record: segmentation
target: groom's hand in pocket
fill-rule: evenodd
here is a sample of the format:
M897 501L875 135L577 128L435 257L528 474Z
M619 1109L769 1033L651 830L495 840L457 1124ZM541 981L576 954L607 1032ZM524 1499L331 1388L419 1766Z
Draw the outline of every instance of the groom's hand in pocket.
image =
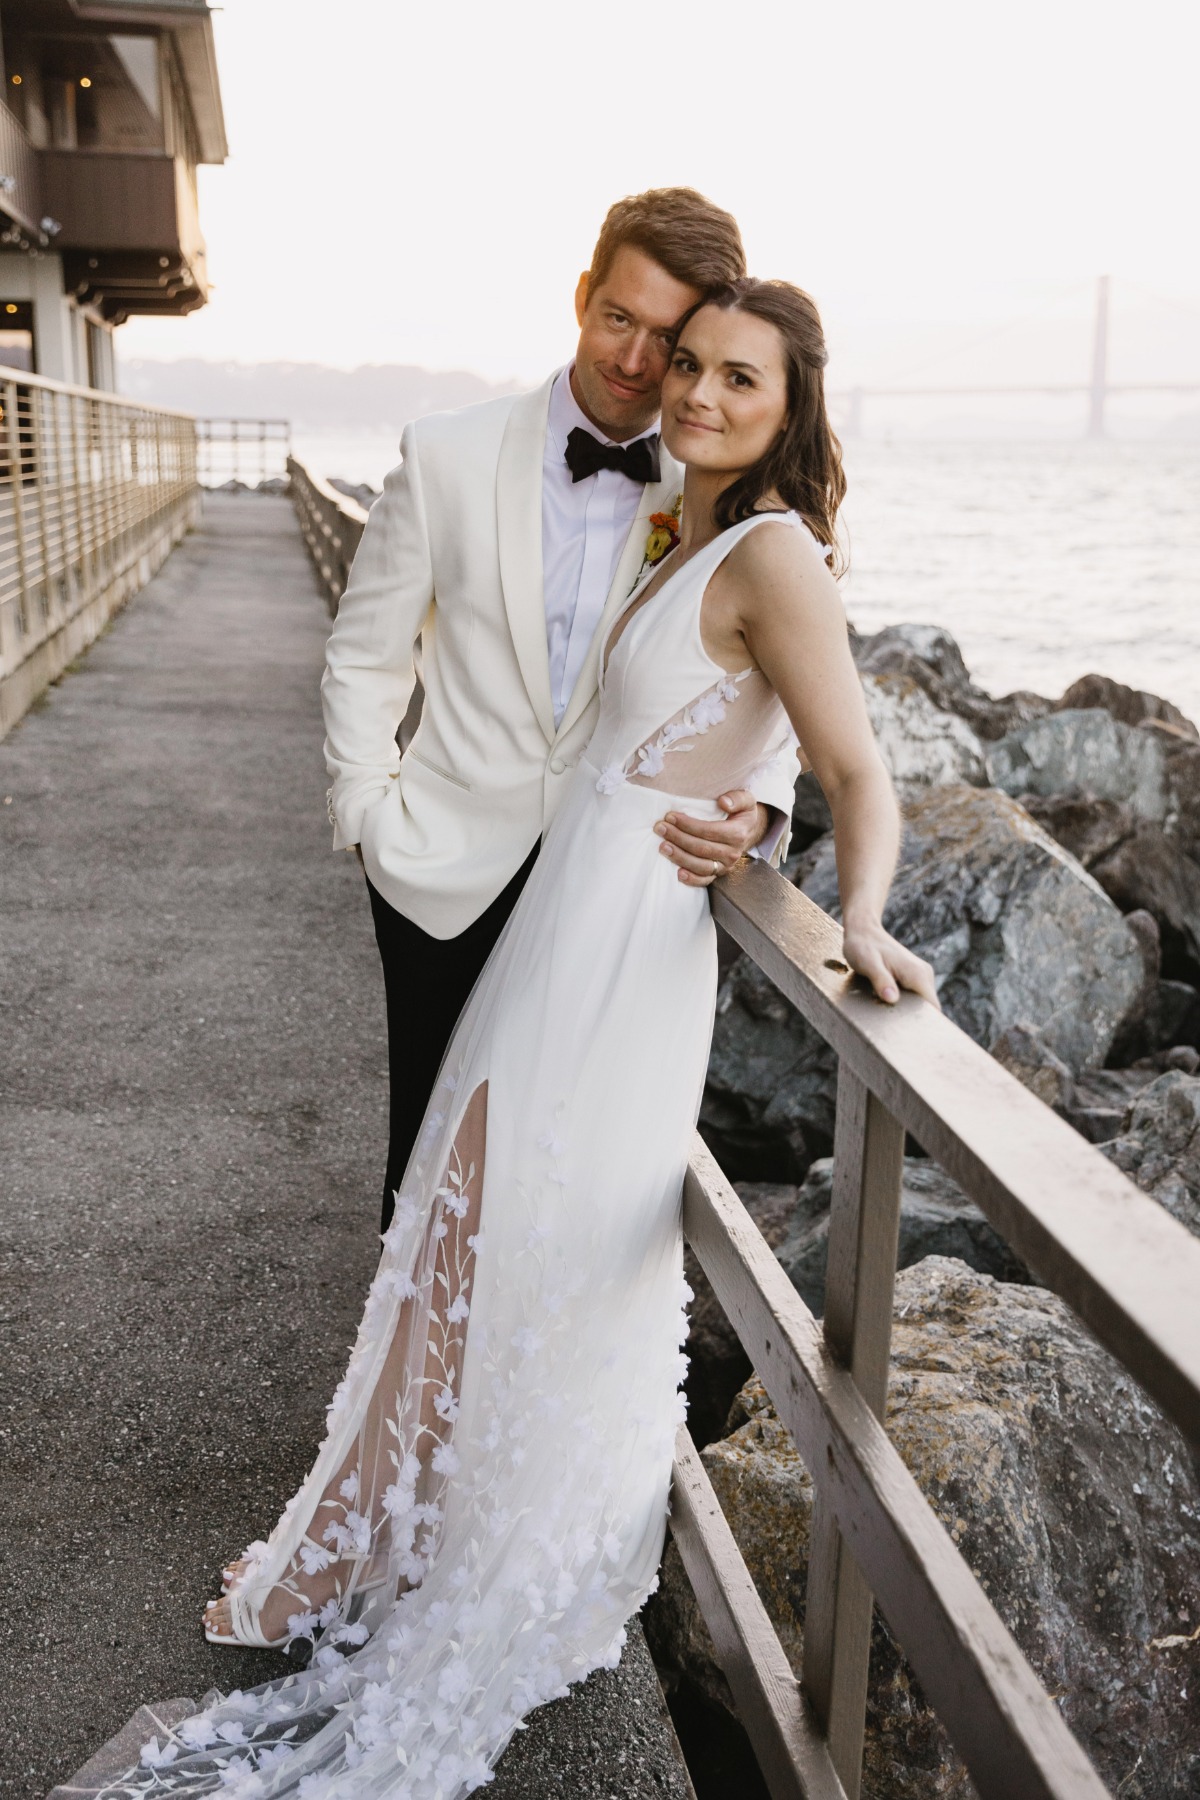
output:
M718 801L726 817L714 820L694 818L684 813L670 812L653 828L662 840L661 853L676 863L679 881L698 886L706 886L736 867L761 840L770 827L772 816L768 808L757 802L748 790L737 789L721 796Z

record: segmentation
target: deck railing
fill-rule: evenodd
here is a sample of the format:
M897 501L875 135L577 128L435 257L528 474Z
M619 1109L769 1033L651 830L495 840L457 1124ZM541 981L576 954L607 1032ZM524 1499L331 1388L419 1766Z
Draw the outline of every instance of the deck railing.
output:
M197 417L197 436L198 478L202 486L213 489L231 481L248 487L285 478L291 450L291 426L288 420L277 419Z
M672 1532L773 1800L859 1800L872 1610L877 1602L984 1800L1101 1800L1107 1791L884 1431L906 1131L954 1177L1043 1284L1060 1295L1194 1443L1200 1444L1200 1243L938 1011L910 996L885 1009L853 978L841 955L841 930L824 912L761 862L713 888L713 915L838 1053L839 1071L824 1321L816 1321L698 1137L684 1193L684 1232L815 1483L802 1674L797 1681L686 1428L676 1440ZM367 514L291 458L292 495L332 612L343 590Z
M287 464L293 503L331 613L335 614L367 519L367 511L353 499L337 491L326 481L289 453Z
M0 366L0 738L4 735L52 680L93 641L114 611L146 582L198 516L195 425L192 417Z
M886 1009L865 992L841 960L841 928L796 889L760 862L713 889L714 916L838 1053L839 1067L825 1318L817 1323L698 1137L685 1188L684 1231L815 1483L802 1674L797 1682L685 1428L677 1443L672 1529L720 1660L774 1800L857 1800L860 1788L872 1603L877 1602L984 1800L1099 1800L1107 1791L883 1430L906 1130L957 1180L1043 1284L1060 1295L1194 1443L1200 1442L1200 1243L941 1014L911 996Z

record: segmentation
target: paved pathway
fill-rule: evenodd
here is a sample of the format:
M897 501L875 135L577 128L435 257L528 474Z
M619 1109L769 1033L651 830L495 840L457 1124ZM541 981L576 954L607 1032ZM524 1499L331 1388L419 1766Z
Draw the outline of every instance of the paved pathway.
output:
M371 1273L386 1107L382 986L357 862L329 853L317 683L328 626L289 506L279 499L210 499L203 524L83 660L0 746L0 1237L6 1262L2 1507L9 1558L0 1634L6 1672L0 1792L40 1797L87 1758L142 1701L256 1682L279 1670L277 1656L206 1647L194 1622L222 1557L268 1527L308 1466ZM637 1643L620 1672L537 1714L502 1762L494 1798L688 1796L643 1647Z

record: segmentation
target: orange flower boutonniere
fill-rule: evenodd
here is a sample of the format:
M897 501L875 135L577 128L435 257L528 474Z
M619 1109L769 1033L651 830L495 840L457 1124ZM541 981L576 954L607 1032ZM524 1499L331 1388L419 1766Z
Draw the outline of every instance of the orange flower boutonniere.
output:
M680 535L679 530L683 497L681 492L675 499L669 511L651 513L649 520L651 529L646 541L643 560L634 584L635 588L648 570L654 567L678 544Z

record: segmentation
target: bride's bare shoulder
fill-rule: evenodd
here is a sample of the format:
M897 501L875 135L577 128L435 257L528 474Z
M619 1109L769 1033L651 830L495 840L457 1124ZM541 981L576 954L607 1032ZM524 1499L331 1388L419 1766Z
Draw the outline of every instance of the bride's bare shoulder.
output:
M839 591L826 560L825 546L819 544L808 528L791 514L768 518L745 533L726 559L725 566L741 610L749 617L764 604L775 606L791 597L794 603L841 604Z

